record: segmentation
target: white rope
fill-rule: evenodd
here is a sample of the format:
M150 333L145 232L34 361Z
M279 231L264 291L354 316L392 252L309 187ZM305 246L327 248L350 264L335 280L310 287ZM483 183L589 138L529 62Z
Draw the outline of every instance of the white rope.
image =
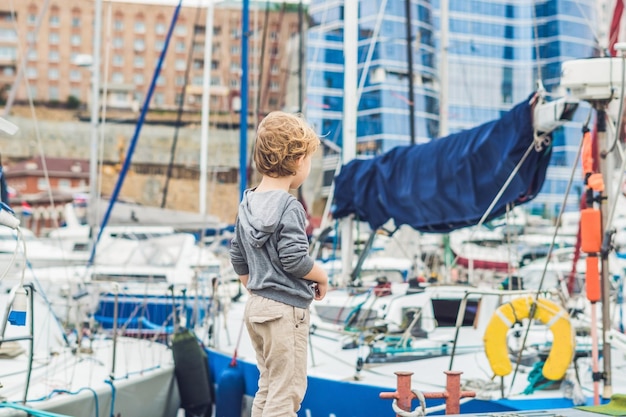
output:
M425 416L426 414L425 398L422 392L415 390L410 391L416 396L419 401L419 406L415 408L415 410L411 412L400 409L397 404L397 399L394 399L392 403L392 408L396 414L402 417L418 417Z

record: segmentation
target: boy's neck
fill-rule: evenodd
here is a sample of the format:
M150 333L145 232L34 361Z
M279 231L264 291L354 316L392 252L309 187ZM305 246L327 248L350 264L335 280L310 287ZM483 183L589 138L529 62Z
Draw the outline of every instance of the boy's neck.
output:
M254 191L261 192L276 190L282 190L288 193L290 189L291 179L290 177L281 177L275 178L264 175L261 181Z

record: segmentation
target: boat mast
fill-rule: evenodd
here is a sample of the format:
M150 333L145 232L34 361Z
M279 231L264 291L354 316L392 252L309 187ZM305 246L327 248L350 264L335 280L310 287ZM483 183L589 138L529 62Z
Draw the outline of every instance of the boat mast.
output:
M98 146L99 118L100 102L99 98L100 74L100 67L101 63L100 59L102 28L102 0L96 0L95 4L93 49L91 70L92 74L92 90L90 102L91 106L91 114L90 118L91 128L90 157L90 164L89 187L90 185L88 212L88 223L90 227L90 235L92 239L92 244L95 248L95 229L98 223L97 213L99 198L100 200L98 185Z
M248 112L248 48L249 26L249 0L243 0L242 9L242 22L241 45L241 76L240 97L241 101L240 116L240 159L239 163L240 167L240 192L239 199L242 200L244 192L247 186L247 148Z
M342 164L346 164L356 157L356 139L357 110L358 50L358 18L359 0L344 0L344 26L343 30L344 54L344 93L342 135ZM341 238L342 280L341 284L346 284L351 272L354 253L353 248L353 233L352 229L353 223L351 216L347 216L342 220L341 231Z
M409 121L410 143L412 145L416 144L415 119L415 109L414 78L413 49L411 13L411 0L405 0L406 35L407 47L407 54L408 74L407 74L409 90L408 102L409 106Z
M206 202L208 151L209 131L210 101L210 80L211 70L212 48L214 9L213 0L208 0L206 15L205 32L204 58L203 79L202 109L201 122L201 140L200 163L199 203L199 213L206 216Z
M440 0L440 45L439 80L440 89L439 104L439 110L440 114L439 121L439 137L447 136L449 132L448 123L448 69L449 29L449 19L448 15L449 9L449 5L448 0Z
M609 335L611 330L610 297L610 289L608 257L608 252L602 251L601 256L601 268L600 272L601 284L602 322L603 358L604 380L602 397L606 399L610 398L612 394L611 367L611 344ZM602 197L611 197L608 193L608 189L611 189L610 175L607 171L607 165L606 156L599 158L599 169L602 174L604 183L607 187L607 195L600 197L600 208L602 224L605 227L609 227L608 223L609 213L607 198ZM598 147L606 148L607 139L606 124L606 114L604 105L596 106L596 115L597 137Z

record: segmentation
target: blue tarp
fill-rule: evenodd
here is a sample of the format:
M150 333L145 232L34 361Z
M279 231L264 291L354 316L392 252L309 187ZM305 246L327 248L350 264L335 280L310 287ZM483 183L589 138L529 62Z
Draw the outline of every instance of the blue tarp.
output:
M360 220L368 222L374 230L385 224L389 219L393 219L396 226L406 224L421 232L444 233L478 223L533 141L532 111L529 101L525 100L497 120L423 144L397 147L383 155L367 160L356 159L343 166L335 181L333 217L340 218L353 214ZM547 147L540 152L532 151L495 206L487 220L503 215L509 203L520 204L530 201L541 189L551 154L551 147Z

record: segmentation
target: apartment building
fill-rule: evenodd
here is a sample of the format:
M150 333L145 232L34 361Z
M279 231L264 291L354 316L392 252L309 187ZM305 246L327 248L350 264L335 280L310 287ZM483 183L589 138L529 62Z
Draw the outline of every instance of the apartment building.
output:
M89 103L91 73L88 64L93 53L95 2L83 0L22 0L0 3L0 98L6 100L16 78L22 76L28 83L20 82L15 97L16 102L27 102L29 94L37 102L65 102L76 99L82 103ZM138 109L143 104L163 50L176 8L176 3L166 4L156 2L104 0L102 10L101 91L106 91L105 103L109 108ZM287 47L289 39L299 35L299 17L297 5L252 1L250 7L249 56L249 110L262 114L284 107L287 84L298 73L288 68L291 54L299 53ZM201 109L207 10L202 1L202 7L183 5L175 23L160 73L157 79L150 109L177 110L184 99L184 110L194 111ZM227 114L238 110L241 81L242 15L241 2L224 1L214 3L214 24L212 30L212 56L210 64L210 107L212 113Z

